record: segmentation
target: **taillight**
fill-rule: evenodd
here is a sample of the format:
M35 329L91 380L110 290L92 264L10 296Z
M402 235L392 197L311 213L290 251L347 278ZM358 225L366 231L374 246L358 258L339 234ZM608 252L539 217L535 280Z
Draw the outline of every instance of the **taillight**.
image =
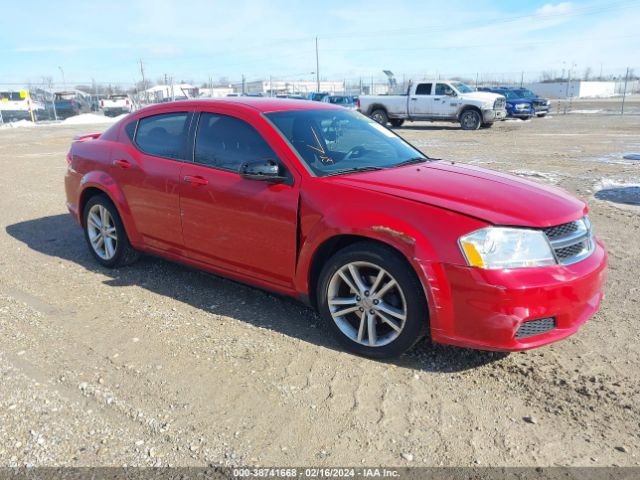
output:
M71 152L69 150L66 157L67 163L69 166L72 162L73 157L72 156Z
M357 109L359 110L360 108L360 99L358 98L356 102Z
M105 107L104 106L104 101L102 100L101 99L100 104L101 108Z

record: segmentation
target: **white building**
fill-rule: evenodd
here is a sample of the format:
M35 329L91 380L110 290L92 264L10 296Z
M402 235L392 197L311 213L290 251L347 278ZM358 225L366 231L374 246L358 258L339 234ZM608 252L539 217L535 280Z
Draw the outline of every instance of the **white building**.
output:
M317 85L316 81L308 80L294 80L290 81L274 80L263 80L259 81L246 82L244 88L245 93L250 94L261 94L268 96L272 93L275 95L305 95L313 92L317 92ZM335 93L343 93L345 89L344 81L320 81L320 92ZM238 93L242 92L242 84L234 84L235 89Z
M225 97L235 92L233 87L213 87L211 88L199 88L199 96L202 98L216 98Z
M160 102L164 100L194 98L198 97L198 88L189 84L181 83L183 84L157 85L152 87L141 93L145 101L150 102Z
M524 86L540 96L554 98L610 97L616 95L616 81L590 81L574 80L576 81L554 82L544 82L525 84Z

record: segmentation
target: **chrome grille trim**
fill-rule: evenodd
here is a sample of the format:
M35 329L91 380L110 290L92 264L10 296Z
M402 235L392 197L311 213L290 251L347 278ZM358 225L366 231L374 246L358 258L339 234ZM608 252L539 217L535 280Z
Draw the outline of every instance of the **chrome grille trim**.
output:
M582 219L557 226L542 229L546 235L552 249L557 262L564 265L569 265L585 259L593 253L595 246L592 231L591 224L587 216Z

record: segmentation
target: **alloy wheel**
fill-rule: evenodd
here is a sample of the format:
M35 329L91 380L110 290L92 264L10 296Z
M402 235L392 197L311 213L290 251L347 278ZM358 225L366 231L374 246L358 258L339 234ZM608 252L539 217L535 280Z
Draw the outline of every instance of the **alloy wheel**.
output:
M395 278L388 272L379 266L369 262L358 261L345 264L333 274L328 286L327 302L333 320L342 333L353 341L368 347L379 347L392 343L401 333L407 320L407 305L404 293Z
M107 261L112 259L116 253L118 243L117 230L113 218L108 210L103 205L95 204L89 211L87 218L87 232L91 246L96 254L102 259Z

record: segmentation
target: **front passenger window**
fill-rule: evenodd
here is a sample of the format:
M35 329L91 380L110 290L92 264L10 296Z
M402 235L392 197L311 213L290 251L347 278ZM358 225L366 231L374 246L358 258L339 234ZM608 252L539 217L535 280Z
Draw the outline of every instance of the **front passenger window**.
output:
M241 165L248 162L267 160L276 160L275 154L260 134L249 124L239 119L224 115L209 113L202 113L199 122L195 145L194 159L195 163L231 171L238 172Z

